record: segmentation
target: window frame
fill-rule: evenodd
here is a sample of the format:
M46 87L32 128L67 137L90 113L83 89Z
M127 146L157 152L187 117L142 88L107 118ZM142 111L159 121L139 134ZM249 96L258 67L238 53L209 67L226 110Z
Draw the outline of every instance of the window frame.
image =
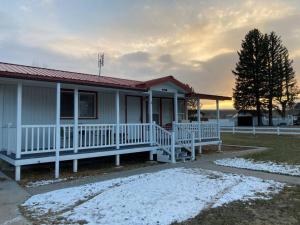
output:
M78 106L79 110L78 115L78 119L98 119L98 92L94 91L90 91L80 90L78 92ZM90 94L94 96L94 104L95 108L94 111L94 115L91 117L81 117L80 114L80 95L81 93L85 93ZM62 89L61 91L61 95L64 92L73 93L73 102L74 100L74 90L72 89ZM64 119L74 119L74 115L70 117L64 117L62 116L59 118ZM73 105L73 112L74 110L74 103Z

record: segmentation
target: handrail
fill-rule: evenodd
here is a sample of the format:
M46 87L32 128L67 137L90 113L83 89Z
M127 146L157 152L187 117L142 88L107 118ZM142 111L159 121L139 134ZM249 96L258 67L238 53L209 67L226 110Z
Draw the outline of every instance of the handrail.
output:
M170 132L163 128L155 124L153 124L153 131L154 143L164 151L171 156L171 161L172 163L176 163L175 152L175 132Z
M175 135L176 143L177 144L182 147L183 147L192 153L192 160L196 159L195 158L195 132L189 130L181 126L176 126L176 124L174 124ZM178 135L179 134L181 135Z
M154 124L154 130L153 128L154 133L153 138L154 136L154 143L156 144L169 154L171 155L172 153L171 154L172 137L172 133L163 128L156 124Z

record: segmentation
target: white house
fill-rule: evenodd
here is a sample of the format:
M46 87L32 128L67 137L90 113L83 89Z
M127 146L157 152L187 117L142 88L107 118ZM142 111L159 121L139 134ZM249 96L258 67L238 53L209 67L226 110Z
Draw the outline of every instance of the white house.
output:
M153 158L153 154L157 154L157 161L174 162L186 158L195 159L195 146L214 144L220 145L221 141L218 119L220 100L230 100L230 97L191 93L189 86L169 76L147 81L139 81L42 68L5 63L0 63L0 158L15 166L15 179L19 181L21 174L21 166L25 165L51 162L55 162L55 178L59 177L59 162L67 160L73 160L73 172L77 171L78 160L89 158L113 155L116 159L116 164L120 165L120 155L139 152L149 152L151 161ZM216 101L216 123L200 123L200 115L197 122L190 123L187 119L186 99L191 97L199 99L208 99ZM198 116L201 111L198 107Z

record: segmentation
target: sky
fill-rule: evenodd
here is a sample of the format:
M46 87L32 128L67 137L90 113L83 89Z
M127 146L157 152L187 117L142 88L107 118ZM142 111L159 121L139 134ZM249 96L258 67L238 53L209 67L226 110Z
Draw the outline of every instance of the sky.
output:
M194 87L195 92L231 96L234 85L234 77L232 73L238 58L237 52L246 33L256 27L264 33L274 31L281 36L284 44L289 49L290 55L294 62L294 67L298 80L300 75L300 17L300 0L206 0L110 0L31 0L23 1L0 0L0 61L88 73L97 74L97 52L105 52L105 64L102 71L104 75L133 79L144 80L170 75ZM221 108L232 108L232 101L221 103ZM203 108L210 108L215 107L213 102L205 102Z

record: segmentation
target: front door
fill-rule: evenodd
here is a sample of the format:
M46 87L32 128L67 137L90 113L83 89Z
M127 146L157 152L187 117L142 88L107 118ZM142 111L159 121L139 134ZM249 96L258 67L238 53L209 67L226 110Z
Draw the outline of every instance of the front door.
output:
M162 98L161 101L162 101L161 104L162 109L161 110L161 122L162 126L168 128L172 126L173 118L173 113L174 115L173 108L173 99L167 98Z
M142 123L142 97L138 96L126 96L126 123Z

